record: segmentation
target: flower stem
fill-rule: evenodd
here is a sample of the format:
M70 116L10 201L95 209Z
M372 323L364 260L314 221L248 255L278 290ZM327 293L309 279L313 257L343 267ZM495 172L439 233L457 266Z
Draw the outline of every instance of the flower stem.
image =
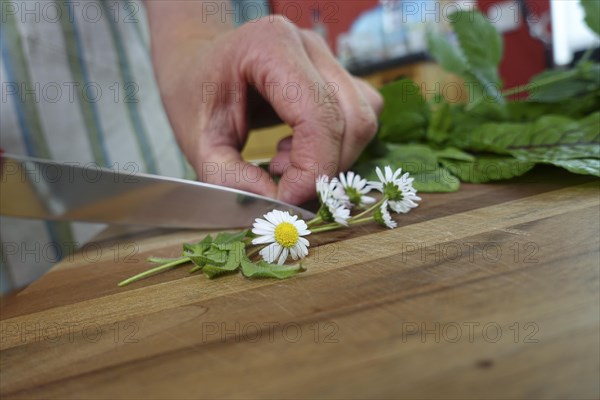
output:
M533 88L537 88L555 83L572 78L574 76L579 72L575 69L571 70L565 71L564 72L547 78L538 80L535 84L528 83L523 85L521 85L502 91L501 94L502 97L507 97L529 91ZM472 102L467 104L466 108L467 112L473 109L480 104L484 100L485 96L483 96Z
M319 209L319 210L314 218L307 222L307 226L310 227L318 223L323 221L321 216L320 215L320 210L322 209Z
M344 227L343 225L336 223L332 223L334 224L330 224L319 226L311 230L311 233L317 233L329 231Z
M246 256L249 258L255 254L263 248L265 247L264 244L263 246L259 246L254 248L251 250L247 252Z
M359 224L365 222L373 221L374 219L373 215L368 217L365 217L361 219L352 220L350 224L353 225Z
M380 207L382 203L386 200L386 197L384 197L379 201L375 203L375 204L364 211L349 219L351 220L348 221L355 221L360 218Z
M125 286L131 283L144 278L155 274L161 272L168 270L177 266L191 261L190 257L183 257L176 260L153 268L126 279L120 282L117 286L121 287Z

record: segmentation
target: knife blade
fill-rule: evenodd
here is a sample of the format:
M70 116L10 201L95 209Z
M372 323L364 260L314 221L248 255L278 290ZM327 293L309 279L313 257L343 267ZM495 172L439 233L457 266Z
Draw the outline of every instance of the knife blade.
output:
M304 219L314 218L314 213L299 207L266 197L235 189L194 181L138 173L133 169L127 172L98 167L92 164L65 163L0 153L0 216L31 218L56 221L63 220L129 225L139 225L172 228L228 229L252 226L254 219L274 209L285 210Z

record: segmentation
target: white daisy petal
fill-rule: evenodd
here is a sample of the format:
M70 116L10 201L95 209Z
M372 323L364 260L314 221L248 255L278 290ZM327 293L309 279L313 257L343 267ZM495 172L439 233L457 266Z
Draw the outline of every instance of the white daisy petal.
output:
M271 235L263 235L265 236L260 236L252 240L252 244L263 244L275 242L275 237Z
M288 253L289 252L288 248L282 247L282 252L280 256L279 257L278 263L279 265L283 265L284 264L286 259L287 259Z
M263 249L258 253L262 256L265 261L269 263L273 263L277 258L280 254L284 248L280 245L277 243L273 243Z
M274 225L271 223L267 221L263 220L258 220L257 218L257 223L256 221L253 225L253 227L257 229L270 230L274 230Z
M379 167L376 167L376 172L381 182L369 182L369 186L385 194L389 200L389 208L398 213L406 213L419 205L416 202L422 199L416 195L417 192L412 185L414 178L410 177L409 173L402 174L402 169L398 168L394 172L390 166L384 166L384 174Z
M273 235L274 233L274 229L256 229L256 228L251 231L256 235Z
M383 182L385 181L385 179L381 170L379 167L376 167L376 173L380 181Z
M254 227L252 231L257 237L252 240L252 244L259 245L270 244L258 252L264 260L270 263L277 261L278 264L284 264L289 254L294 259L302 258L308 253L307 248L309 244L308 240L302 237L311 234L306 223L295 215L290 215L288 211L273 210L263 216L264 219L258 218L255 220Z
M293 247L289 248L290 254L293 260L297 260L298 258L298 254L296 246L298 246L296 245Z
M384 171L385 169L385 175L386 181L390 181L393 180L393 172L390 166L385 166Z
M362 196L361 198L361 202L364 204L373 204L376 200L375 198L368 196Z
M297 255L298 253L299 258L303 258L304 257L308 254L308 250L306 246L302 243L300 243L300 242L296 244L295 248Z

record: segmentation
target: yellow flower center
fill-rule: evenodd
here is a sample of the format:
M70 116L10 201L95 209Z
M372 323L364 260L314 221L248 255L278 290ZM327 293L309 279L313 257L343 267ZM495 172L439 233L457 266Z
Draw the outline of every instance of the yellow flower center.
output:
M275 239L282 247L289 248L293 246L297 243L299 236L298 230L292 223L286 222L281 222L275 229Z

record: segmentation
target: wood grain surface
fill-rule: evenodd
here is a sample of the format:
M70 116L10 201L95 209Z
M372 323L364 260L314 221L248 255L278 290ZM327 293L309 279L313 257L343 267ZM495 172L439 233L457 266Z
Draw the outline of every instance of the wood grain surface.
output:
M499 184L465 185L455 194L424 194L421 206L408 215L398 216L399 229L388 230L369 224L350 230L313 235L305 273L288 280L249 280L236 275L210 281L202 275L189 275L185 267L119 289L116 284L122 279L147 268L146 256L177 256L182 242L199 240L205 233L192 231L154 232L101 241L68 258L28 288L1 305L0 394L2 398L510 398L600 398L600 194L598 180L566 174L554 169L541 169L518 180Z

